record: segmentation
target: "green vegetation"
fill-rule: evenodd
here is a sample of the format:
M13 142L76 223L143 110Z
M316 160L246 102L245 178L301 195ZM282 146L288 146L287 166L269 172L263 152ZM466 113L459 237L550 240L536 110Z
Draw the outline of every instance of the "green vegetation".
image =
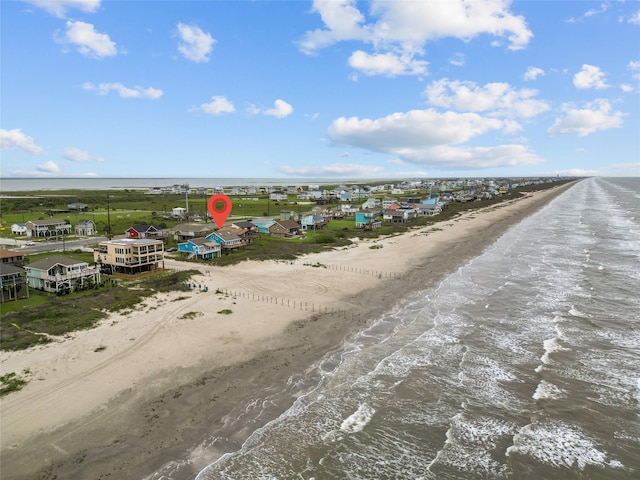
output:
M101 345L97 347L94 350L94 352L100 352L106 350L107 347L103 345Z
M217 312L219 314L228 315L232 313L232 310L228 309L224 309Z
M157 292L180 291L188 291L187 280L199 271L194 270L174 272L160 272L146 275L142 278L110 280L91 290L75 292L63 297L59 297L35 291L28 300L3 304L2 322L0 326L0 350L15 350L24 349L35 345L48 343L73 331L92 328L100 320L104 318L111 312L117 312L135 309L141 301ZM4 305L21 306L5 313ZM43 303L39 301L42 295L46 295L47 301Z
M0 398L12 392L21 390L27 382L27 380L23 376L19 375L14 372L11 372L4 375L0 376ZM27 368L23 372L24 375L28 375L30 372Z
M202 312L198 312L190 311L178 317L180 319L193 319L201 316L204 315Z

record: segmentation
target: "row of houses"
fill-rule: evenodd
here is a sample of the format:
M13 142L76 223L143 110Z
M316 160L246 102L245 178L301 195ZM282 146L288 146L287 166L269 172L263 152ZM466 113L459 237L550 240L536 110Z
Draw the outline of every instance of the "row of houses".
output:
M29 221L24 223L16 223L12 225L11 230L13 235L26 235L27 237L44 238L57 237L71 234L73 228L71 224L68 220L55 218L45 219ZM79 220L74 229L76 235L81 236L91 236L97 233L96 224L91 220Z
M4 302L28 297L30 288L58 294L91 287L100 283L102 273L115 273L136 274L161 269L164 265L164 242L160 239L138 239L125 238L100 242L94 252L94 265L62 255L53 255L26 265L23 253L10 250L0 250L0 302Z

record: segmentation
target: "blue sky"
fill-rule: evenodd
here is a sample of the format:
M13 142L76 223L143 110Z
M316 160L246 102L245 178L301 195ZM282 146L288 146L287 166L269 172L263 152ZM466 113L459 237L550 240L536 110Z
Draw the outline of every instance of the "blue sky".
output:
M302 1L197 1L6 0L1 1L1 177L292 177L385 178L571 175L640 176L640 3L636 1L538 1L474 0L363 2L344 0Z

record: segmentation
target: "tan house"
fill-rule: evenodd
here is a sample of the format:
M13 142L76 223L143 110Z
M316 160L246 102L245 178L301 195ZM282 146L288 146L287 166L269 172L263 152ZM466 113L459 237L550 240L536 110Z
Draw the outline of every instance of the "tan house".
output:
M159 269L164 267L164 246L162 240L152 239L137 239L125 238L123 239L117 239L100 242L94 252L94 261L100 266L102 271L108 273L118 273L135 274Z
M170 229L168 233L173 234L175 241L185 241L197 238L203 238L205 237L214 230L213 224L179 224Z
M8 264L12 264L18 266L22 266L24 262L24 254L13 250L0 250L0 263Z

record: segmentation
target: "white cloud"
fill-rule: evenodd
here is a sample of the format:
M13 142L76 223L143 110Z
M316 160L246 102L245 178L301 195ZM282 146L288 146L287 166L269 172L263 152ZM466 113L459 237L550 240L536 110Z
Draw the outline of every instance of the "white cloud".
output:
M367 75L378 75L380 74L389 76L422 74L426 73L428 63L424 61L416 60L409 55L404 55L400 56L393 53L375 54L371 55L361 50L357 50L351 56L348 61L351 67L362 72Z
M363 65L369 74L379 73L388 75L398 71L399 64L393 58L402 59L401 64L415 68L405 68L404 73L420 74L425 66L412 59L418 55L422 55L425 42L451 37L467 41L483 33L507 39L509 49L515 50L524 48L533 36L522 16L516 16L509 11L508 2L499 0L485 1L451 0L440 2L391 2L383 0L373 0L370 4L368 15L372 20L368 23L355 0L314 0L312 11L319 14L324 24L324 28L308 31L298 43L300 50L308 54L313 54L325 47L341 41L358 41L372 45L373 53L352 57L353 68ZM372 70L372 63L376 64Z
M57 173L59 172L59 168L57 164L52 161L48 161L43 164L37 166L37 171L45 173Z
M336 145L360 148L378 153L393 154L405 162L427 165L437 168L469 169L520 165L538 163L542 160L522 145L501 145L490 147L461 147L452 145L464 143L479 135L510 126L500 119L484 117L474 113L457 113L453 112L439 113L432 109L396 113L377 119L339 118L332 123L328 130L328 136Z
M544 161L524 145L516 144L507 144L487 147L461 147L444 145L415 150L403 155L403 160L413 163L427 165L435 168L458 169L480 169L500 167L512 167L542 163Z
M97 32L92 24L79 21L66 21L66 27L67 29L63 36L55 38L57 42L72 44L77 46L77 50L82 54L90 57L100 59L106 57L115 56L117 53L116 44L111 40L107 34Z
M0 129L0 150L20 150L35 155L40 155L44 153L44 150L39 146L35 144L33 138L24 134L20 129L11 129L13 130Z
M75 162L85 162L94 161L103 162L103 158L95 157L88 152L74 147L69 147L64 150L62 156L66 159Z
M279 118L283 118L289 115L293 112L293 108L290 104L285 101L281 99L277 99L274 103L274 107L270 109L267 109L262 112L265 115L273 116Z
M639 11L629 17L628 22L629 23L636 24L640 24L640 9Z
M334 121L328 129L329 136L333 142L339 145L347 145L380 152L399 154L410 149L453 143L463 143L478 135L503 127L503 122L497 119L486 118L474 113L457 113L451 112L439 113L432 109L425 110L415 110L404 113L395 113L385 117L374 120L342 117Z
M595 15L606 12L609 8L610 6L610 2L604 2L600 4L600 8L598 9L591 9L586 12L585 12L584 16L587 17L595 16Z
M573 83L576 88L581 89L590 89L588 88L603 89L610 86L606 83L605 75L598 66L583 64L581 71L574 75Z
M98 85L94 85L89 82L85 82L82 87L84 90L96 92L99 95L106 95L113 91L117 92L121 98L135 98L158 99L163 95L163 90L151 87L145 88L137 86L131 87L127 87L118 82L114 83L102 83Z
M625 93L629 93L633 92L634 89L632 85L626 84L621 84L620 86L621 90Z
M538 76L541 76L545 74L544 70L538 67L529 66L527 70L524 75L524 80L529 81L537 79Z
M178 46L179 52L187 59L196 62L208 62L210 54L216 41L210 34L203 31L197 26L192 26L179 23L177 27L181 41Z
M456 53L450 58L449 63L455 66L460 67L465 65L466 61L465 55L461 53Z
M486 112L493 116L500 116L530 118L548 110L550 106L545 102L534 98L539 91L532 89L526 89L516 90L507 83L489 83L481 87L474 82L464 81L451 81L445 78L433 82L425 88L425 94L430 105L448 108L452 108L459 111Z
M631 71L632 73L632 77L635 79L640 80L640 61L630 61L628 65L627 64L627 69Z
M68 10L74 9L78 9L86 13L92 13L98 10L100 6L101 0L23 0L42 9L60 18L64 18Z
M571 104L564 104L563 108L565 115L557 119L554 124L546 132L551 135L570 134L574 134L580 136L586 136L599 131L622 127L625 114L619 111L613 111L608 100L604 99L598 99L593 102L589 102L582 108L576 108Z
M280 172L290 175L308 177L332 177L336 176L359 177L369 177L382 171L384 167L378 166L353 164L336 163L327 165L301 166L281 166L277 168Z
M231 113L235 112L235 107L232 102L223 96L213 96L212 101L208 103L204 103L200 105L199 109L206 113L214 115L219 115L223 113Z

